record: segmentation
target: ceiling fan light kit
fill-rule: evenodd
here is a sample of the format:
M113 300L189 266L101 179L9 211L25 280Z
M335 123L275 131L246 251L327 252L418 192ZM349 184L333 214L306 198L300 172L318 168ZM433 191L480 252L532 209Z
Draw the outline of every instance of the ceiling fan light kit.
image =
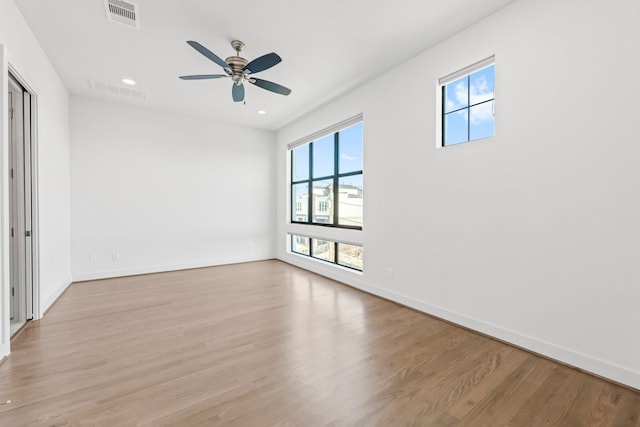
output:
M204 56L221 67L226 74L212 74L179 76L184 80L193 80L214 79L230 77L233 81L232 90L232 97L235 103L244 101L245 94L244 83L247 82L266 90L286 96L290 94L291 90L283 86L273 82L252 77L252 75L268 69L280 63L283 60L274 52L266 54L249 62L239 54L246 45L241 41L235 40L231 42L232 48L236 51L236 55L228 57L224 61L219 57L208 49L199 43L194 41L187 41L187 43Z

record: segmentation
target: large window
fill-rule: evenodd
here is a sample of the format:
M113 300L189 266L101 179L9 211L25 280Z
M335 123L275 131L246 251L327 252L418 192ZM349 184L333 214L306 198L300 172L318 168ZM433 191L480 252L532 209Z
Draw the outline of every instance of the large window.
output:
M356 229L362 229L363 221L363 123L359 122L291 149L291 222Z
M304 255L334 264L360 271L363 271L363 248L359 245L345 243L319 239L296 235L290 235L291 241L291 252L301 255Z
M493 57L454 73L440 80L442 109L441 123L442 133L442 146L448 146L465 142L494 136L495 124L494 108L495 100L494 80L495 70Z

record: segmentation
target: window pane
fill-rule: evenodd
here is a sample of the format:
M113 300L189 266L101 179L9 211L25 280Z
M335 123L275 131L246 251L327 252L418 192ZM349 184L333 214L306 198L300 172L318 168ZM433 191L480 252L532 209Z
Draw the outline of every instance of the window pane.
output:
M445 103L444 107L445 113L450 112L465 107L469 106L468 91L468 75L462 78L450 83L445 86Z
M470 75L470 104L472 105L493 99L494 99L494 64Z
M296 181L305 180L309 178L309 144L305 144L305 145L298 147L292 151L292 181Z
M363 170L363 162L362 158L363 148L363 126L361 122L352 126L339 132L339 174L351 172Z
M363 270L363 248L359 246L342 243L338 243L338 259L337 263L341 265L349 267L354 268L361 271Z
M445 120L443 133L444 139L444 146L447 146L468 141L468 110L466 109L445 115Z
M292 212L291 217L292 221L308 222L308 183L301 183L292 185Z
M292 253L309 256L325 261L358 270L363 272L363 247L357 244L337 243L333 241L308 237L304 236L289 234L290 242L290 249Z
M334 174L334 135L332 134L313 142L313 177L318 178L330 176Z
M291 251L294 252L306 255L310 255L310 238L308 237L293 235L291 235Z
M472 140L494 136L494 115L493 113L494 101L490 101L470 108L470 140Z
M313 223L333 224L333 180L312 181L313 191Z
M327 224L346 227L361 228L363 212L362 202L363 196L362 178L363 158L363 123L360 122L291 150L291 222L305 222L309 224ZM335 193L338 186L342 186L341 195ZM344 213L338 217L339 209L341 205Z
M341 225L354 226L362 226L363 222L363 179L362 174L339 178L339 192L338 201L339 205L338 212L339 217L337 222Z
M332 262L335 262L335 246L334 242L323 240L316 239L312 239L312 256L316 258L321 259Z

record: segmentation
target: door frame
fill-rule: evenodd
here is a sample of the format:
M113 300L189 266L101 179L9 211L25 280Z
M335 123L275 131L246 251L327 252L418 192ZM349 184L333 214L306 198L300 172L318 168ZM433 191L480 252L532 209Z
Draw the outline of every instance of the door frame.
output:
M37 112L38 98L37 93L33 88L9 62L8 67L8 72L24 89L29 95L24 104L29 103L28 107L30 114L30 122L29 126L25 131L25 139L30 138L30 154L31 159L30 164L24 166L26 170L28 167L31 177L31 241L32 263L32 280L31 299L32 303L31 312L33 319L40 319L42 314L40 308L40 284L39 279L40 275L39 248L39 200L38 157L38 144L37 123L38 119ZM29 297L30 290L27 290L27 297Z
M9 72L9 99L14 101L11 103L9 131L15 133L9 136L10 188L9 194L10 200L11 252L11 279L10 312L20 323L21 327L29 320L33 320L33 285L32 204L32 173L33 167L32 163L31 95L11 72ZM19 136L19 141L13 141L14 136Z
M39 211L38 146L38 91L28 81L21 72L8 61L9 56L6 46L0 44L0 180L0 264L1 270L0 281L0 360L10 352L10 278L9 273L10 255L9 186L10 185L9 172L8 98L8 73L30 94L30 101L31 122L28 130L31 138L31 160L30 164L32 184L32 233L31 237L32 251L32 272L33 276L32 285L33 319L41 318L40 266Z

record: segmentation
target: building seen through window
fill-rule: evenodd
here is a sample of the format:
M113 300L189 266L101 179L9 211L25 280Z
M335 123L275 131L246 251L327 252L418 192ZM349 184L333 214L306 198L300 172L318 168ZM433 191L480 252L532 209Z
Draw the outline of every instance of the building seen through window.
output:
M349 228L361 229L363 224L363 163L362 159L363 145L362 123L361 122L291 150L291 204L292 208L291 221L295 223L304 223Z

